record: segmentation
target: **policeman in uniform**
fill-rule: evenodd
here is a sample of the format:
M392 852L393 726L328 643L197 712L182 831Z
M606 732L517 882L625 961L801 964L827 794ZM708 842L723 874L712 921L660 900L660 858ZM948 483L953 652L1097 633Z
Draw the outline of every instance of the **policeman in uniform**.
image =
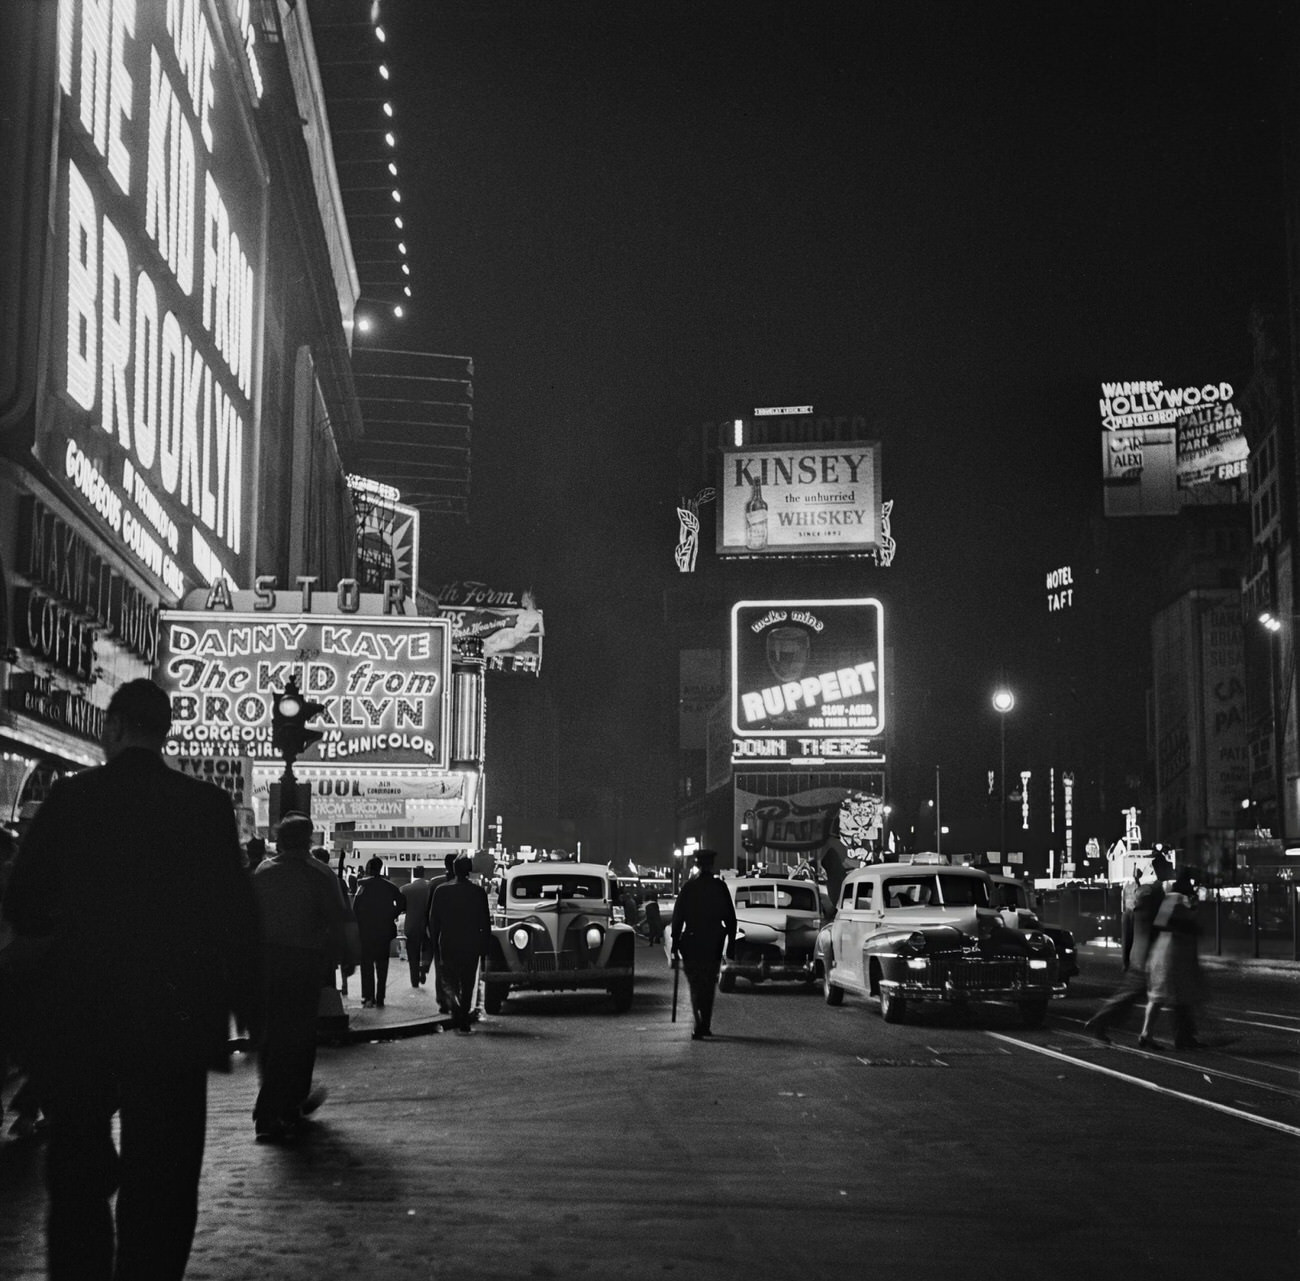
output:
M676 901L672 921L672 948L674 964L681 958L688 982L695 1025L691 1039L698 1040L711 1035L711 1016L724 946L734 948L737 923L731 895L714 873L716 850L700 849L695 854L697 875L684 886Z

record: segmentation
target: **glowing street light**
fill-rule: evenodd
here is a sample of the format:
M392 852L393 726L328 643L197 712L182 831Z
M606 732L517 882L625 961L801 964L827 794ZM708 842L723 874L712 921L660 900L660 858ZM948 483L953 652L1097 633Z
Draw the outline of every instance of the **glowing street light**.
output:
M1015 704L1015 697L1008 687L1002 686L995 691L992 697L993 708L999 713L1001 756L999 783L1000 844L1001 861L1005 865L1006 855L1005 816L1006 797L1005 786L1005 734L1006 714L1012 710Z

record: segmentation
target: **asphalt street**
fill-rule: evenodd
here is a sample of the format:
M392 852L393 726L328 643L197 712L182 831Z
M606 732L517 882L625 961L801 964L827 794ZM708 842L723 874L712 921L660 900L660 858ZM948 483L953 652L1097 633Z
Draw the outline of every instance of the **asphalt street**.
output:
M1177 1277L1181 1280L1293 1276L1300 1254L1300 975L1296 971L1215 969L1203 1051L1144 1054L1131 1027L1105 1047L1079 1030L1118 972L1114 958L1088 959L1076 993L1055 1005L1046 1027L1025 1033L1010 1009L913 1011L896 1027L854 997L832 1010L817 991L775 984L718 996L713 1041L691 1042L688 1017L670 1023L671 974L660 950L639 945L637 998L629 1015L613 1015L607 996L575 993L516 996L468 1037L427 1033L322 1048L317 1075L332 1093L303 1139L289 1148L254 1144L250 1116L257 1075L248 1055L211 1083L209 1137L199 1226L188 1277L315 1281L359 1277L448 1279L875 1276L1005 1278ZM0 1278L42 1276L40 1140L0 1144ZM391 1022L427 1002L395 968Z

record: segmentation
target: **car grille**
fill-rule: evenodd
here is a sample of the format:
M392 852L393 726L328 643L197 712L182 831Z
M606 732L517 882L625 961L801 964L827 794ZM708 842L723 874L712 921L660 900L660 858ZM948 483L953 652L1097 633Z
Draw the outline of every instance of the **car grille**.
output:
M565 950L559 953L535 953L528 958L527 969L534 973L553 973L581 968L576 951Z
M984 991L1011 988L1024 984L1026 968L1023 958L984 958L976 956L938 956L929 958L927 983L940 987L949 987L958 991Z

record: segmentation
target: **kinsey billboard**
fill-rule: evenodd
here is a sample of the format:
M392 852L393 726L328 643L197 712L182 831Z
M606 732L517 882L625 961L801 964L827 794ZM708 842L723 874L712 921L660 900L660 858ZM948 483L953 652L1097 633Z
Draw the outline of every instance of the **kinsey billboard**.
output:
M167 749L172 756L247 756L258 762L278 759L271 740L273 697L295 675L306 698L325 704L325 711L311 724L325 735L302 755L301 761L422 765L445 770L448 766L450 625L446 620L397 615L254 613L214 611L163 611L158 678L173 700L173 734Z
M878 599L857 599L737 602L732 608L732 730L739 744L751 739L789 740L810 745L803 755L819 756L815 740L860 744L864 755L870 738L884 733L884 669L883 610Z
M60 124L53 222L55 233L50 396L35 441L39 458L104 538L175 599L195 584L240 578L253 544L247 519L253 496L267 178L251 120L257 64L223 28L225 7L187 0L140 4L130 0L64 0L59 9Z
M829 444L765 445L723 449L717 496L717 553L722 556L876 554L881 540L881 450L878 442L837 442Z

